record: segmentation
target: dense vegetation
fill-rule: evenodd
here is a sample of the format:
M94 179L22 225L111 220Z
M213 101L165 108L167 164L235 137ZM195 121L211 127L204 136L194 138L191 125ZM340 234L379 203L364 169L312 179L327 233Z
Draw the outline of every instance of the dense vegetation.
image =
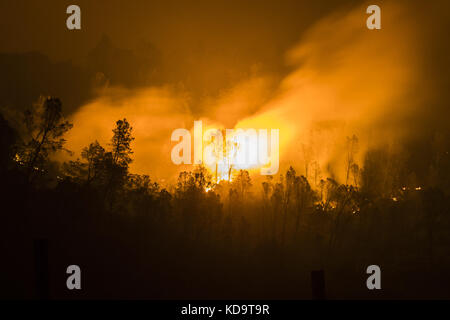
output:
M34 239L49 239L50 298L311 298L310 274L312 270L325 270L326 288L328 298L450 298L448 270L450 266L449 158L447 146L438 139L427 156L430 160L424 180L408 169L408 159L403 155L377 150L370 151L360 169L351 159L356 136L348 140L347 184L340 184L330 178L312 183L293 168L278 176L269 178L256 186L246 171L235 172L233 180L215 184L207 170L201 166L180 174L176 185L163 188L148 176L132 174L129 169L132 158L132 128L126 119L117 121L110 144L105 147L94 141L84 149L80 159L62 164L51 160L52 153L64 151L64 134L73 126L62 116L62 104L57 98L47 98L16 121L20 127L0 117L2 222L1 227L1 296L11 298L32 298L36 295L33 246ZM366 289L366 267L372 264L380 265L382 272L382 291L374 292ZM66 267L75 263L82 268L82 291L66 290Z

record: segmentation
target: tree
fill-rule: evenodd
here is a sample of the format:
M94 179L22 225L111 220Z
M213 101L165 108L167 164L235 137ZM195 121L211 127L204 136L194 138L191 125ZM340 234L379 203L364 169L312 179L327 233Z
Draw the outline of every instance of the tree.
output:
M106 185L110 179L111 172L114 168L114 165L112 161L112 156L111 152L106 152L104 148L96 141L83 149L81 153L81 157L84 161L78 159L75 161L70 161L63 164L63 171L65 175L75 181L88 185L95 183L97 186L102 185Z
M73 125L62 116L62 102L57 98L49 97L42 100L31 109L25 111L24 116L26 131L21 143L18 148L18 156L20 161L24 164L27 169L27 181L31 182L34 173L37 169L42 171L45 163L48 159L50 154L62 150L69 151L63 148L66 141L63 137L66 132L71 129Z
M93 180L100 176L102 169L101 171L102 162L104 158L105 153L105 149L96 141L83 149L81 154L82 158L87 161L87 183L89 183Z
M306 177L302 176L298 177L295 177L295 189L296 211L295 233L297 233L299 228L300 222L300 216L305 212L303 212L306 208L311 207L316 199L316 194L311 188L309 183Z
M131 155L133 153L131 147L131 142L135 139L132 136L132 128L126 118L122 120L118 120L116 123L116 127L112 130L114 134L111 143L113 160L114 164L124 167L128 168L128 165L132 162Z
M206 168L202 165L197 165L193 172L188 172L184 171L179 173L178 180L176 186L176 191L179 196L183 198L187 196L190 198L204 193L212 188L213 184L211 175Z
M233 182L233 184L236 188L239 195L242 200L252 185L248 170L240 170L236 176Z
M210 173L208 171L203 165L199 165L194 169L193 174L195 186L201 191L205 191L210 189L212 186L212 177Z
M353 163L350 168L351 174L353 178L353 182L356 188L357 187L358 189L360 177L361 174L359 166L355 163Z
M86 181L87 171L87 164L83 162L80 161L80 159L76 159L78 160L72 161L64 162L62 166L62 172L65 176L67 178L71 178L69 179L80 184L84 181Z
M348 185L349 179L352 172L352 168L355 163L354 157L358 151L358 138L354 134L351 138L347 136L347 143L346 147L347 147L346 168L346 185Z
M104 172L106 183L104 196L105 200L109 197L109 206L111 210L114 203L116 193L126 182L128 174L129 165L132 161L131 156L133 152L131 148L131 142L135 139L132 135L132 128L127 120L125 119L116 121L116 126L113 130L113 136L111 140L111 152L105 152L100 163L102 172Z

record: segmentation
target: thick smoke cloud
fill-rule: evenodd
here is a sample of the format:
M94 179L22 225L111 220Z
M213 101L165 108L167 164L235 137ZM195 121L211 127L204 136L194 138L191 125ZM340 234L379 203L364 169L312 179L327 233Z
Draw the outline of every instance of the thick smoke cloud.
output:
M406 2L382 4L382 30L367 30L365 23L365 6L359 6L351 10L338 11L320 20L304 33L298 44L287 53L285 58L292 71L283 77L256 71L250 76L218 95L205 98L193 107L189 92L178 89L156 88L129 90L117 88L106 88L96 100L82 107L73 117L75 126L68 138L70 148L75 151L88 144L96 136L103 144L109 140L115 119L127 117L135 128L135 160L132 166L133 171L171 180L180 168L170 162L170 150L174 143L170 143L171 132L177 128L192 129L194 119L203 119L206 124L226 128L280 128L280 159L283 170L288 165L294 165L301 174L306 174L307 167L313 164L319 169L321 177L331 176L343 182L346 151L346 138L355 135L360 139L356 160L361 166L365 153L372 148L391 148L421 136L422 127L414 121L432 114L425 106L436 97L436 89L441 79L424 79L430 72L426 60L433 56L433 50L427 41L434 12L426 12L422 25L417 22L424 9Z
M278 95L263 107L263 111L240 122L239 126L251 126L260 123L279 123L281 131L280 135L284 137L281 157L285 164L301 164L302 169L313 162L318 163L324 175L331 175L342 182L346 156L346 137L358 136L360 144L357 156L360 165L368 148L386 147L396 141L402 141L409 137L414 126L406 120L419 112L428 94L428 89L422 86L422 62L423 48L417 36L413 15L406 6L384 5L382 13L383 29L378 31L371 31L366 28L363 12L365 7L359 7L349 12L338 12L321 20L306 33L298 45L287 54L288 60L296 69L281 82Z

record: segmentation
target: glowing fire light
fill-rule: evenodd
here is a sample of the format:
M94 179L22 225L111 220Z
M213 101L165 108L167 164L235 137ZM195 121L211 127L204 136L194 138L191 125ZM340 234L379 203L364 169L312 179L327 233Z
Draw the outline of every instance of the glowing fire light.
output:
M216 183L223 181L227 181L231 182L233 178L233 172L237 170L255 170L260 169L263 174L272 174L278 172L278 132L271 132L270 143L267 142L267 131L250 129L245 130L241 129L235 130L218 130L207 131L207 137L204 141L203 156L205 165L213 176ZM270 164L270 168L265 167Z

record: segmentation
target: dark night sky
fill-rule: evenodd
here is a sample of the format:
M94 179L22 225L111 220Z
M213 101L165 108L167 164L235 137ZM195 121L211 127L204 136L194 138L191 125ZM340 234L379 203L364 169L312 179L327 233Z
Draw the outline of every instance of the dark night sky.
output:
M112 83L130 86L167 83L180 83L195 95L214 94L255 70L276 74L286 73L284 53L298 42L304 32L322 18L337 11L344 14L364 2L356 0L306 1L293 0L273 1L160 1L137 0L129 1L118 0L72 1L47 0L41 1L15 0L2 0L0 4L0 47L3 85L20 87L26 91L31 90L30 97L39 93L31 88L48 83L48 89L55 88L68 77L72 78L72 90L78 90L77 96L88 96L86 78L92 78L92 73L100 70L108 76ZM432 1L423 5L418 1L396 1L412 8L411 13L417 16L416 22L426 34L429 59L429 77L435 79L449 70L447 41L449 18L449 1ZM69 4L78 4L82 11L82 31L70 31L65 28L66 9ZM3 92L1 102L5 105L30 103L26 92L19 93ZM63 92L71 110L84 99L74 98ZM39 53L44 56L19 56L29 52ZM111 58L109 62L102 61L108 52ZM445 89L448 83L444 80L438 84ZM97 56L92 58L92 50L97 47ZM54 70L45 73L41 68ZM106 34L108 41L100 41ZM67 64L55 66L59 62Z
M113 83L131 86L166 83L181 83L195 95L214 94L255 70L277 74L286 73L284 53L298 42L304 32L322 18L332 13L340 11L344 14L364 2L355 0L307 1L292 0L274 1L177 1L120 0L70 1L49 0L39 1L17 0L2 0L0 4L0 53L17 53L38 52L49 58L48 63L68 62L93 72L100 70L108 76ZM429 51L431 68L448 69L447 55L447 33L441 29L444 20L449 20L447 1L432 1L425 9L415 1L403 1L402 3L416 9L417 21L431 38ZM2 71L14 78L20 76L15 82L22 85L25 75L18 72L15 63L23 65L19 69L32 71L37 68L38 75L30 76L52 84L47 72L39 72L43 62L36 56L26 58L26 63L18 58L14 59L10 56L3 56L0 62L8 68ZM78 96L86 95L85 77L93 77L75 69L68 65L53 67L58 77L70 77L74 80L71 87L81 91ZM65 28L66 9L69 4L78 4L82 11L82 31L70 31ZM88 58L93 49L97 47L105 35L109 38L98 51L116 51L111 56L112 61L106 66L101 52L94 58ZM3 104L30 102L16 97L7 97ZM36 85L32 79L22 87L27 89ZM80 101L68 101L69 105L80 103ZM65 80L57 79L57 83Z
M304 31L322 17L337 9L348 10L361 1L301 1L295 0L270 2L264 1L153 1L142 0L126 1L26 1L1 1L0 52L7 53L39 52L52 60L48 63L71 62L77 66L90 67L90 72L101 70L115 84L134 86L162 83L176 83L188 88L194 96L214 94L255 70L278 74L285 72L284 53L298 41ZM58 77L65 75L72 77L72 90L81 90L76 96L86 96L86 76L67 65L57 68ZM69 4L79 4L82 12L82 31L70 31L65 28L66 9ZM11 61L10 55L7 60L8 73L14 73L12 64L28 65L32 74L43 62L36 57L28 57L25 61ZM98 66L105 63L102 54L96 59L87 59L92 50L103 42L103 51L115 51L108 66ZM7 104L27 104L30 100L14 97L7 97L2 101ZM33 77L49 83L43 90L55 87L44 71ZM67 105L72 109L82 101L64 94ZM35 87L40 85L30 80L23 87ZM22 73L16 83L22 83L26 75ZM32 90L30 97L40 93ZM146 75L138 74L140 69ZM109 38L102 42L104 36Z
M53 58L61 59L74 58L84 55L95 46L103 34L107 34L122 47L131 48L143 41L149 41L162 50L190 51L194 47L206 47L212 49L237 48L241 51L251 53L257 58L264 55L267 50L283 50L292 45L309 25L328 13L339 8L346 8L361 2L353 0L337 1L300 1L296 0L272 1L152 1L143 0L123 1L118 0L72 1L8 1L1 1L0 10L2 15L0 35L3 40L0 45L0 50L10 52L39 51ZM83 28L78 32L70 32L65 27L65 8L71 4L78 4L82 10Z

